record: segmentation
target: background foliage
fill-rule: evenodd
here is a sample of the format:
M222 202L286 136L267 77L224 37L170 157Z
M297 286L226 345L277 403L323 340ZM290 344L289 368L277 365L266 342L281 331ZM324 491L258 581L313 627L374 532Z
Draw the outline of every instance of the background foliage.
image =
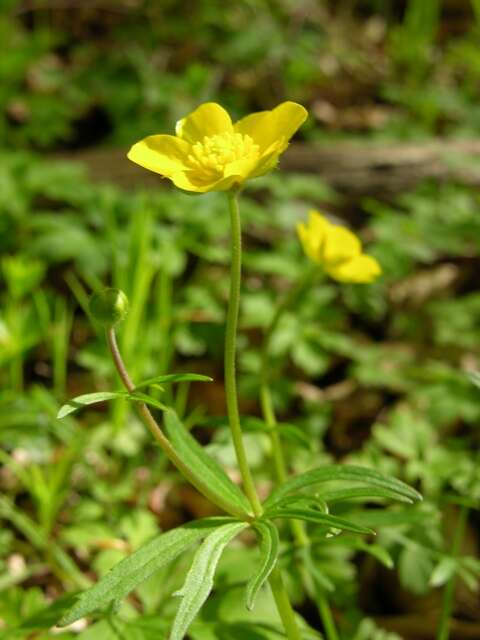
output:
M101 146L123 147L150 133L171 130L174 121L206 99L220 101L238 115L291 99L304 103L312 114L299 137L310 144L354 138L359 142L425 140L437 135L476 138L480 124L480 5L474 1L342 2L242 0L237 2L152 0L95 1L5 0L0 9L0 35L4 51L0 59L0 464L0 622L7 638L45 638L58 616L50 603L92 583L120 559L159 532L212 512L212 508L173 473L125 401L95 407L60 422L55 415L65 399L87 391L118 388L102 335L86 317L88 293L110 283L127 291L133 309L121 329L121 347L135 379L174 371L197 371L213 376L212 384L183 383L167 393L193 432L228 469L235 463L225 423L221 344L227 291L228 219L217 193L198 198L175 194L167 187L133 190L113 181L99 185L81 164L64 159L72 151ZM355 199L335 192L317 176L274 173L251 184L244 198L245 259L240 375L250 461L264 494L268 491L268 443L258 419L259 342L280 297L306 267L294 230L312 205L355 227L383 266L384 277L372 286L339 286L325 279L312 288L282 321L272 341L275 396L294 472L334 460L369 465L415 485L426 498L416 507L390 506L387 511L347 504L359 521L378 530L376 541L345 535L316 545L314 560L318 578L330 594L345 638L366 639L433 637L441 587L455 574L460 576L455 601L458 634L478 631L478 535L480 394L469 374L478 368L480 304L478 289L480 230L478 190L471 186L430 181L407 193ZM277 619L267 592L261 594L253 614L246 611L238 594L256 557L249 537L226 552L219 569L219 588L191 630L193 640L276 637ZM171 596L181 585L189 562L184 558L147 581L121 607L120 616L82 623L61 638L160 638L177 605ZM300 592L294 558L284 557L299 610L313 628L321 628L312 602ZM470 509L463 545L457 558L451 554L452 534L460 510ZM415 629L429 620L430 635L415 635ZM247 636L244 624L254 619L259 628Z

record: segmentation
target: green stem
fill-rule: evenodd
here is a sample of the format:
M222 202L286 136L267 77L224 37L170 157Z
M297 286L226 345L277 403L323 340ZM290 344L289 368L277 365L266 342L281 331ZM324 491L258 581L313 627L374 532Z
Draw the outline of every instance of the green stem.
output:
M248 463L242 435L238 405L236 377L236 343L240 296L241 274L241 225L237 196L234 191L228 193L228 198L231 226L231 251L230 290L226 324L225 345L225 383L226 399L229 423L244 490L252 506L255 516L261 516L263 511Z
M326 638L329 640L338 640L339 637L337 631L329 603L324 591L317 587L315 592L317 607L321 618L325 633Z
M290 600L283 581L281 572L277 567L270 573L269 581L278 611L285 629L288 640L302 640L293 609L291 605Z
M452 614L454 594L456 579L455 573L449 580L446 585L443 592L441 616L437 633L437 640L448 640L450 628L450 619ZM461 506L459 513L452 544L451 552L451 556L454 560L458 555L463 538L469 511L467 506Z
M263 417L268 428L271 442L274 475L277 485L283 484L287 477L287 467L281 439L277 427L277 421L273 405L269 383L268 352L271 338L284 312L291 307L310 284L318 269L316 266L304 274L286 296L278 307L265 333L261 354L261 382L260 399ZM338 640L338 635L328 600L323 590L312 584L312 590L323 625L327 640ZM311 544L303 522L291 519L290 526L295 543L301 548L306 548Z
M229 192L228 197L231 225L231 257L229 301L227 315L225 342L225 385L227 406L230 428L245 492L249 499L256 517L260 517L263 512L247 460L242 434L238 404L236 377L236 343L240 297L242 248L241 243L241 223L236 192ZM294 612L284 585L281 570L277 566L270 575L269 580L279 615L283 623L288 640L301 640L300 631L296 621Z
M137 404L140 415L154 438L170 460L183 475L194 487L214 504L219 506L231 515L244 519L245 514L241 512L237 512L227 503L220 500L218 496L212 495L209 487L178 455L158 424L146 404L142 403ZM126 389L130 392L135 391L135 386L126 368L119 350L117 342L114 327L108 329L106 335L111 354L118 373Z

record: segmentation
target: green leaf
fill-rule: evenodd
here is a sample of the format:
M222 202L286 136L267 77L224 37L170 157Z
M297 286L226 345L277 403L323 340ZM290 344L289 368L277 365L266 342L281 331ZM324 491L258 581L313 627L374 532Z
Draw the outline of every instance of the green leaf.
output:
M209 456L185 427L173 410L170 409L164 412L164 424L167 435L176 452L182 459L202 480L204 484L208 485L210 493L217 499L218 504L227 504L233 506L239 515L249 515L251 511L250 503L239 487L229 478L218 463Z
M374 534L375 532L371 529L354 523L339 517L322 513L314 509L300 508L273 508L264 513L265 517L272 518L281 518L303 520L329 527L363 534Z
M327 503L314 495L304 494L303 493L291 495L285 497L275 505L274 509L286 509L295 508L293 509L302 508L309 509L311 508L323 513L328 514L329 512Z
M394 565L394 561L388 551L383 547L377 544L367 543L360 539L356 539L352 546L355 548L368 554L375 558L388 569L393 569Z
M209 534L196 553L182 589L176 595L183 596L175 618L169 640L182 640L192 622L208 597L213 587L214 575L223 550L234 537L249 525L237 522L225 525Z
M429 588L429 584L434 567L434 562L431 553L427 550L416 546L412 546L401 551L398 562L398 569L400 578L402 585L417 595L427 594Z
M138 389L154 385L158 385L164 383L187 382L199 381L208 382L212 382L213 378L205 375L193 373L179 373L177 374L168 374L156 376L141 382L135 386L135 391Z
M284 496L324 482L335 481L351 481L360 484L386 489L398 496L404 497L413 502L422 499L421 495L415 490L399 480L382 474L370 468L350 465L325 465L318 469L314 469L290 479L272 492L263 505L268 508L278 503Z
M260 538L260 548L261 562L256 572L250 579L246 587L246 609L253 610L255 601L258 592L268 578L277 561L279 552L279 538L278 531L273 523L266 521L258 521L253 525Z
M388 489L373 487L351 487L351 488L332 490L321 490L315 493L317 498L329 503L353 500L366 500L380 498L390 499L405 503L411 504L413 500Z
M143 403L148 404L162 410L166 409L165 405L157 400L143 393L135 391L131 393L121 390L120 391L102 392L96 392L78 396L69 401L61 407L57 415L57 419L61 419L73 413L82 407L102 402L120 398L124 398Z
M457 570L457 562L455 558L449 557L443 557L440 561L435 567L432 573L431 573L429 582L430 586L435 588L442 586L452 578L455 574Z
M84 406L115 399L120 397L124 397L126 392L118 391L120 392L98 392L81 395L70 400L61 407L57 415L57 419L61 419L73 413Z
M75 605L60 619L59 626L67 626L80 618L121 599L160 568L174 559L195 542L209 535L219 527L232 520L227 518L208 518L192 522L186 525L161 534L143 546L119 563L91 588L81 594Z

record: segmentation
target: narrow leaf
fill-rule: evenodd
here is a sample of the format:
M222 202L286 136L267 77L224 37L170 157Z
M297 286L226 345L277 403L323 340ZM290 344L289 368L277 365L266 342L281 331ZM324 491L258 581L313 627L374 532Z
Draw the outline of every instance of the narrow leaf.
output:
M287 496L280 501L275 505L274 509L297 508L304 508L309 509L311 508L327 514L329 513L328 506L326 502L320 499L315 495L299 493L297 494Z
M237 514L250 515L251 508L248 500L241 490L226 474L218 463L210 457L186 428L173 410L169 409L164 414L164 424L167 435L172 445L183 461L201 477L204 483L208 485L211 493L217 497L219 504L227 504L234 507Z
M421 495L415 490L399 480L382 474L375 470L364 467L349 465L326 465L318 469L314 469L290 479L273 491L265 502L265 507L270 507L276 504L285 496L324 482L335 481L351 481L359 484L386 489L397 495L407 498L412 501L417 501L422 499Z
M394 566L394 562L388 551L383 547L377 544L368 544L361 540L357 539L353 546L361 551L363 551L375 558L387 568L391 570Z
M205 375L193 373L180 373L176 374L168 374L156 376L143 381L136 385L135 390L158 384L167 383L184 382L195 381L212 382L213 378Z
M276 564L279 552L279 538L278 531L274 524L268 521L258 521L253 525L260 538L260 553L261 559L260 564L256 572L250 579L246 587L246 606L248 610L253 610L256 597L259 591L269 576Z
M208 536L197 551L181 591L175 595L183 596L176 615L169 640L183 640L187 630L208 597L213 587L214 576L219 561L224 549L235 536L248 526L248 523L230 523L217 529Z
M134 391L131 393L126 393L125 396L128 399L146 404L154 407L159 409L163 411L167 409L167 406L156 399L148 395L141 392Z
M162 410L166 409L165 405L157 400L141 392L135 391L131 393L127 391L119 390L120 391L96 392L78 396L69 401L61 407L57 415L57 419L61 419L71 414L85 406L120 398L124 398L143 403L148 404Z
M412 504L413 500L388 489L373 487L354 487L350 488L333 490L321 490L316 493L316 497L328 503L362 499L360 500L365 500L382 498L394 500L405 503Z
M126 558L114 567L98 582L92 587L82 593L76 603L61 619L59 625L66 626L95 611L121 599L160 568L174 559L194 543L207 536L221 526L233 521L227 518L205 518L188 524L159 535Z
M57 419L61 419L83 407L105 401L119 398L120 397L125 397L126 392L120 391L116 391L112 392L98 392L81 395L76 397L69 401L61 407L57 415Z
M291 508L287 509L273 508L264 513L266 517L273 518L280 518L304 520L332 528L364 534L375 534L372 529L354 523L339 517L322 513L313 509L299 508Z

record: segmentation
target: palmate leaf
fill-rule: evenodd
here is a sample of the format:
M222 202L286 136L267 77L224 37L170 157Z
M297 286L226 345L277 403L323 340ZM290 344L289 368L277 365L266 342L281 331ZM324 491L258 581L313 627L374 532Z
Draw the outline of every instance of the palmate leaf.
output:
M98 582L92 587L82 593L76 602L60 620L59 625L66 626L91 613L121 599L160 568L174 559L194 543L204 538L221 527L233 522L231 518L206 518L193 522L159 535L126 558L114 567Z
M260 551L261 561L257 570L246 585L246 609L253 610L255 601L258 592L268 578L278 559L279 551L279 538L278 531L274 524L268 521L257 521L253 526L260 538Z
M229 478L218 463L211 457L206 452L186 428L172 409L164 411L164 424L167 435L178 456L202 479L203 483L208 485L210 493L217 498L217 503L221 505L226 504L234 508L235 513L241 516L249 515L251 511L250 503L239 487Z
M372 529L362 526L339 517L323 513L314 509L302 508L280 508L274 507L265 512L265 516L269 518L279 518L303 520L331 528L363 534L372 534L376 533Z
M192 565L188 573L182 589L177 593L182 599L175 618L169 640L183 640L187 630L208 597L213 587L214 575L220 558L225 548L232 539L249 525L245 523L233 522L225 525L210 533L196 552Z
M161 410L165 410L167 408L164 404L153 398L143 393L135 391L131 393L127 391L119 390L120 391L97 392L81 395L70 400L60 408L56 418L61 419L69 415L86 406L106 401L122 398L144 403L152 406Z
M325 465L320 468L311 470L290 479L273 491L264 503L265 507L269 508L277 504L281 499L290 494L295 493L324 482L337 481L349 481L354 482L356 486L360 485L387 490L405 501L414 502L422 499L421 495L414 489L397 479L382 474L370 468L350 465Z

